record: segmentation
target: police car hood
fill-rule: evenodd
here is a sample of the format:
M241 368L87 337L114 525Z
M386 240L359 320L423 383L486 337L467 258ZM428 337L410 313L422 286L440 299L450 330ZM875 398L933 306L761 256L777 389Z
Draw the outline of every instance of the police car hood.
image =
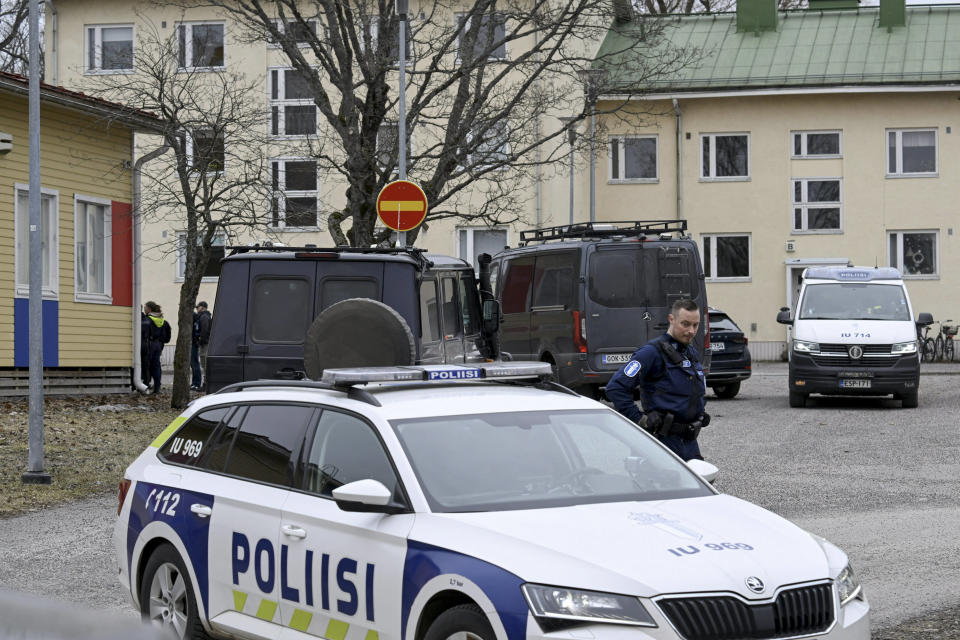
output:
M476 513L419 515L409 538L485 560L512 573L524 581L649 597L661 594L700 591L734 591L748 598L769 597L778 585L835 577L847 562L844 553L771 512L731 496L714 496L653 502L622 502L544 509ZM749 577L758 577L767 588L759 595L748 590L744 581Z
M911 341L916 337L916 324L911 321L851 320L817 320L813 321L803 320L795 325L794 339L822 343L847 344L890 344Z

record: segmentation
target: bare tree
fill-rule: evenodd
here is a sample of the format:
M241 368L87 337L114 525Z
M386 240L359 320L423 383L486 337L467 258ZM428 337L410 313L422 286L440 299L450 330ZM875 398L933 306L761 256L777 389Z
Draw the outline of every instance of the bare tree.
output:
M518 222L537 167L544 172L565 156L566 130L545 126L555 115L575 116L569 127L589 116L580 75L595 64L595 51L614 19L614 4L607 0L477 0L473 2L439 0L420 4L410 16L405 123L409 138L408 176L424 188L430 207L427 222L451 218L492 225ZM398 113L397 69L399 20L392 0L154 0L163 5L216 7L246 29L249 41L268 40L281 50L322 121L309 148L322 170L342 184L340 201L330 206L326 226L337 244L369 245L385 240L386 232L376 232L375 200L382 186L396 177L398 150L396 128ZM697 52L665 48L649 49L664 26L652 19L642 39L627 46L635 53L612 51L636 80L654 79L693 62Z
M248 78L241 74L225 72L214 73L196 72L196 68L217 66L224 49L213 43L202 43L199 55L211 57L206 62L185 66L176 38L164 38L148 22L138 27L138 42L133 63L137 73L98 76L93 88L97 94L132 108L153 113L163 121L158 142L174 151L153 160L145 173L140 215L147 221L169 220L186 232L162 248L169 252L183 251L185 263L177 313L178 334L174 359L173 408L184 408L189 400L190 353L192 342L193 313L199 287L214 245L245 230L266 228L269 198L263 150L262 122L264 117L261 95L262 78Z
M0 0L0 71L15 73L25 75L28 67L28 44L27 21L29 5L27 0Z

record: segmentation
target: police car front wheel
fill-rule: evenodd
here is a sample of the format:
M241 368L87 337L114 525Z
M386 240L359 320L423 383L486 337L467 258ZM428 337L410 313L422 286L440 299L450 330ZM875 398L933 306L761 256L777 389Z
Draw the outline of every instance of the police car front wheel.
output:
M141 614L144 620L171 632L173 636L181 640L205 640L209 637L204 631L198 616L196 601L181 557L172 546L165 544L156 549L146 564L140 589Z
M495 634L486 616L480 608L473 604L462 604L449 609L436 618L424 636L424 640L495 640Z

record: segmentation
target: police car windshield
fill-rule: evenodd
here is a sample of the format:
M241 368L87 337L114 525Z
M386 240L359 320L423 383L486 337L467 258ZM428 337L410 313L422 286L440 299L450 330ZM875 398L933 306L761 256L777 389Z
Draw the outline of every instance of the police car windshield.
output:
M823 283L807 285L800 307L799 319L862 320L911 321L910 313L902 285L855 283Z
M493 511L541 508L607 502L659 500L712 495L712 491L695 474L632 423L607 410L547 411L494 413L397 420L392 423L433 512Z

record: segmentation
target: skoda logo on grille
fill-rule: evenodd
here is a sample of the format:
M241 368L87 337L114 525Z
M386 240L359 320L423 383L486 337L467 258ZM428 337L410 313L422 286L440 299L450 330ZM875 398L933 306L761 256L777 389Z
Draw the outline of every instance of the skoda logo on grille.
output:
M745 583L748 588L755 593L762 593L765 588L764 584L761 579L755 576L751 576L745 579Z
M858 345L853 345L848 349L848 353L851 359L860 359L863 355L864 351L862 347Z

